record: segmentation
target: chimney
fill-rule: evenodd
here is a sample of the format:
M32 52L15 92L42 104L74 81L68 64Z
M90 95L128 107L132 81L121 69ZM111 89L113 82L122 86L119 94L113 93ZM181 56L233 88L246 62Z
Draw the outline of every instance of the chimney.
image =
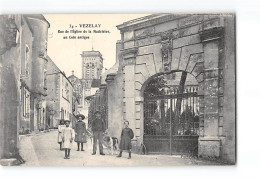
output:
M116 44L116 64L120 63L119 64L119 67L122 63L121 60L122 60L121 56L121 52L120 51L122 48L121 44L121 40L118 40Z

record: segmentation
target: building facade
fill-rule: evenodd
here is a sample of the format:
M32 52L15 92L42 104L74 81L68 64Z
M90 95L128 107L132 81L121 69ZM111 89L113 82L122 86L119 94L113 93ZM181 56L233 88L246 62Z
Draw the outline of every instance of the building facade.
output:
M30 115L30 99L32 88L32 59L33 30L28 22L28 20L26 17L22 16L22 30L21 37L20 68L20 83L21 81L20 90L20 99L19 97L20 105L20 113L19 134L25 134L30 132L31 130Z
M31 131L41 131L47 129L46 116L46 100L47 90L46 83L47 61L48 63L47 54L48 28L50 27L49 22L45 19L43 15L24 15L29 23L31 28L33 32L32 55L32 65L31 70L32 68L31 74L32 78L31 81L32 87L30 97L30 115Z
M77 108L75 103L78 101L73 100L73 87L71 83L64 73L60 70L52 60L51 58L47 57L48 61L47 68L47 72L46 76L47 80L47 94L46 98L47 118L47 125L51 128L57 128L61 119L65 120L69 120L72 121L74 115L73 111L73 107L74 109L75 107L74 112Z
M1 72L0 78L1 84L1 109L0 113L1 129L0 139L1 143L0 152L0 158L9 158L10 141L14 140L17 146L19 145L18 135L30 133L32 131L36 131L43 130L46 117L45 109L46 83L45 73L47 62L46 58L47 48L47 37L49 25L48 21L41 15L2 15L1 18L0 30Z
M98 51L83 51L81 55L82 59L82 79L86 79L90 80L95 79L100 79L102 73L103 65L103 59L101 53Z
M4 15L0 17L0 54L0 90L0 128L1 126L0 135L0 159L6 158L10 157L9 151L11 150L10 141L14 140L16 145L18 145L18 130L19 126L20 104L19 98L20 94L19 86L20 88L20 58L21 42L22 22L22 16L16 15Z
M174 154L179 153L189 145L194 148L195 153L201 157L210 158L219 158L235 164L235 125L236 121L235 110L235 32L234 28L235 20L234 15L185 15L163 14L156 14L123 23L117 26L121 34L121 45L120 50L117 54L119 57L118 64L118 68L112 72L107 74L106 78L108 95L108 127L115 135L119 137L118 129L122 128L122 123L126 120L130 122L130 127L134 130L133 149L136 152L140 152L144 146L148 151ZM198 86L198 90L192 92L198 103L198 109L197 116L192 117L194 124L198 120L197 132L191 135L191 131L180 133L175 129L174 122L170 124L169 139L168 143L161 143L162 140L155 140L160 136L153 131L151 135L147 135L145 123L147 119L147 102L150 101L145 94L150 82L161 75L168 74L173 74L179 72L183 74L184 83L179 82L177 93L171 93L171 98L166 94L162 94L164 98L159 101L176 100L178 104L172 102L168 103L171 107L176 104L170 113L180 120L182 115L188 112L178 114L176 109L181 109L185 95L189 95L192 93L187 94L184 87L187 74L192 75L196 81ZM181 137L192 141L192 144L180 139ZM161 134L167 136L169 132L165 131ZM173 142L177 140L181 141L179 145ZM182 149L177 147L183 144ZM161 148L165 148L165 151L160 151ZM149 98L154 98L151 94ZM145 142L149 139L149 143ZM149 146L152 142L153 146Z

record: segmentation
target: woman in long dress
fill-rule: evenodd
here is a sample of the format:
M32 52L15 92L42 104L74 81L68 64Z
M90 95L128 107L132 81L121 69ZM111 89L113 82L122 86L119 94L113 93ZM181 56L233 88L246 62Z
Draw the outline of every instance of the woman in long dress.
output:
M66 126L65 125L65 121L64 120L60 120L60 124L58 126L58 140L57 141L60 146L60 150L62 150L62 131Z

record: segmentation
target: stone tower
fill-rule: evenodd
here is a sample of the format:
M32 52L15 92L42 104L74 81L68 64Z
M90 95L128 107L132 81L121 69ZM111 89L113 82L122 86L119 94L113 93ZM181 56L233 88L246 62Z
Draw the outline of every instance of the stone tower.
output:
M82 59L82 79L87 80L100 79L103 67L103 59L101 54L99 51L95 51L91 50L93 51L83 51L81 55Z

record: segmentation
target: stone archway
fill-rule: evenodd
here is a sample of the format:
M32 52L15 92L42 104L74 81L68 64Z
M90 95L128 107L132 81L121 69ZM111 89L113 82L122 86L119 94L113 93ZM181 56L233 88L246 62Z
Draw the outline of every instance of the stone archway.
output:
M221 20L217 19L218 23L217 26L212 27L198 15L194 17L186 17L182 19L192 21L194 25L189 26L184 29L178 29L162 31L155 34L151 34L156 26L162 27L162 24L158 25L160 19L150 24L148 19L144 24L140 23L140 27L137 25L126 27L121 31L123 40L122 48L122 52L124 67L124 96L123 100L124 108L124 119L130 121L130 127L134 129L135 133L134 143L137 148L141 145L143 138L142 134L143 128L143 93L144 87L152 76L175 71L185 71L192 74L195 77L199 84L200 108L200 126L199 149L199 155L204 156L220 157L220 137L219 120L221 112L219 106L223 97L222 93L223 80L221 81L222 68L220 58L222 47L222 41L223 29ZM165 19L161 18L161 24L167 18L173 18L173 20L166 23L185 23L178 19L174 19L174 17L165 15ZM169 26L165 26L167 29Z

